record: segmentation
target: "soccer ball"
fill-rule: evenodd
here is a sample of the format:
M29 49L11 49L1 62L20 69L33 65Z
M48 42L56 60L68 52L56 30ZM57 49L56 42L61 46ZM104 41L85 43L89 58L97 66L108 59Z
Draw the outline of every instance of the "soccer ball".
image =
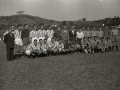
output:
M26 50L25 54L26 53L28 55L30 55L30 50Z

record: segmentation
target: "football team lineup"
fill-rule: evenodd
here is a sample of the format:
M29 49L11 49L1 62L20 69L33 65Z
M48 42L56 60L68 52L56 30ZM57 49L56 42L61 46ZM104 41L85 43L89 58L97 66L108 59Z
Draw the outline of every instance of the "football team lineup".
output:
M24 24L24 28L23 29L21 24L17 24L17 29L15 29L14 25L11 25L7 31L3 34L4 36L4 40L3 40L6 45L7 53L7 61L9 61L20 58L22 56L24 56L28 58L45 57L49 56L50 55L64 55L74 53L102 53L106 52L115 51L113 50L119 51L118 38L119 40L119 32L116 25L111 28L108 28L106 25L103 31L102 28L99 28L99 30L96 30L96 27L93 27L93 29L91 31L89 27L85 28L84 26L82 29L75 30L75 26L71 26L71 29L69 30L68 31L65 23L63 30L59 25L57 30L53 30L51 25L49 25L47 30L44 30L44 24L41 24L39 30L37 30L37 26L33 24L33 28L30 32L29 27L29 25L28 24Z
M120 36L120 0L0 0L0 90L120 90Z

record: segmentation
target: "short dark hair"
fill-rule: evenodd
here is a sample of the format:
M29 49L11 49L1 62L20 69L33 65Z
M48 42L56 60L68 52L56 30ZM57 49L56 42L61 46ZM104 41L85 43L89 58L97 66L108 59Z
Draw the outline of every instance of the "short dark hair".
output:
M35 24L34 24L33 27L37 25Z
M22 24L18 24L17 27L20 27L21 25Z
M39 39L39 41L41 40L43 39Z
M34 41L37 41L37 39L34 39Z
M11 27L15 25L10 25L10 27Z
M29 24L24 24L24 27L27 25Z

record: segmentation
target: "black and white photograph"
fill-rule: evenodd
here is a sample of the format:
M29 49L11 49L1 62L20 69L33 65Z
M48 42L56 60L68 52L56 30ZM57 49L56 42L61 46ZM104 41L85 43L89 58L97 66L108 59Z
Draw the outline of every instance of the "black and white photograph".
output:
M0 90L120 90L120 0L0 0Z

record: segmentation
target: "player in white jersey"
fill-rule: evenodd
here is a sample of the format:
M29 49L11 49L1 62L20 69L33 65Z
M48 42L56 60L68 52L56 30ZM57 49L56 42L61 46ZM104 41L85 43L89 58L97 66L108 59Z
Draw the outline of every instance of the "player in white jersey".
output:
M34 42L29 45L28 46L26 49L25 54L29 56L31 56L35 58L35 57L40 55L41 51L40 53L40 47L38 43L36 42L38 42L36 38L34 41Z
M55 38L52 38L50 43L48 43L48 53L53 55L57 54L58 51L57 46L57 42L53 39Z
M49 43L50 43L52 38L53 38L54 32L52 29L51 25L49 25L49 29L46 31L47 41Z
M33 25L33 29L30 33L30 39L33 44L34 40L34 39L38 39L36 40L39 41L38 38L38 31L36 25Z
M41 26L40 24L41 28L42 29L38 30L38 38L44 40L46 37L46 30L44 30L44 25L42 23Z
M48 52L48 47L47 40L45 38L41 47L42 52L43 56L47 56L48 54L47 50Z
M14 31L15 41L15 45L17 50L17 54L20 54L21 48L23 44L21 37L21 34L22 30L21 32L22 26L21 25L17 25L17 29Z

